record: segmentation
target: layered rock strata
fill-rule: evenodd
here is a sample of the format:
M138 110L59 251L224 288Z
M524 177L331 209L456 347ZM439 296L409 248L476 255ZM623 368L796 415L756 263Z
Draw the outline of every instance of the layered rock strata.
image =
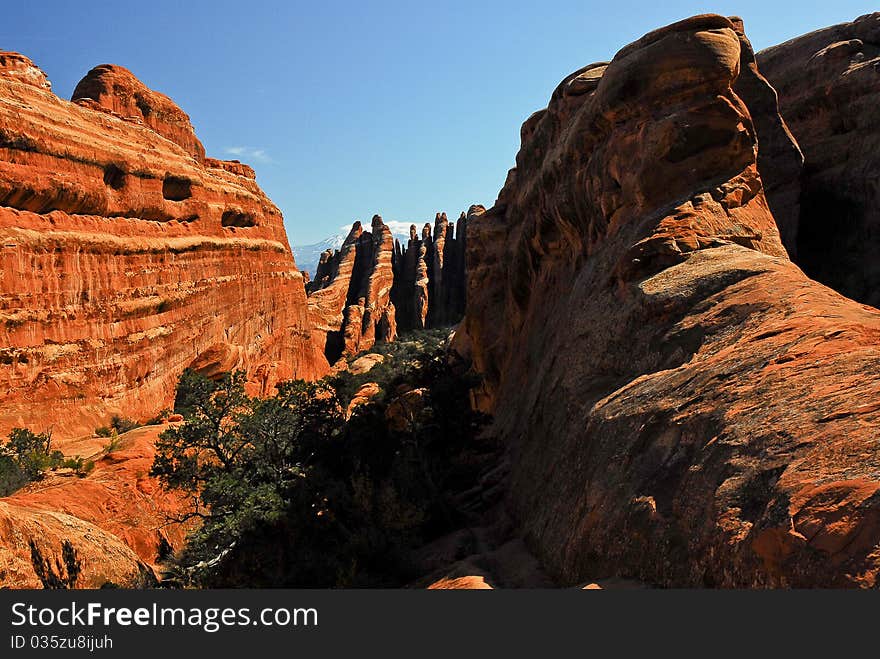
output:
M369 348L377 342L390 342L397 336L396 311L390 295L394 278L392 265L394 238L380 216L375 214L371 223L371 231L363 231L360 222L355 222L341 249L333 253L328 251L323 254L314 278L308 285L308 306L313 329L314 342L321 345L325 356L332 364L344 355L351 355Z
M106 66L96 68L78 85L74 104L57 98L43 75L26 57L4 52L0 56L0 436L16 425L41 430L53 426L56 438L84 435L116 413L143 421L173 402L176 380L186 367L211 375L233 369L246 369L251 393L267 393L280 378L320 376L329 366L312 337L302 277L296 268L283 227L281 214L256 184L249 166L206 158L186 115L166 97L148 89L123 68Z

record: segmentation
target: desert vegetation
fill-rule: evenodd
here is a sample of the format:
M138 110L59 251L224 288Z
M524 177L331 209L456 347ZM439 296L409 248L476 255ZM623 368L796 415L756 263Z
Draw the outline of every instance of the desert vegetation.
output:
M0 446L0 496L6 496L32 482L42 479L45 471L58 468L68 468L85 475L94 465L80 456L67 458L61 451L52 449L52 430L37 433L25 428L13 428L9 434L5 443Z
M168 487L191 491L197 503L184 517L198 517L202 524L191 535L186 549L170 561L165 583L207 587L324 586L343 587L399 585L416 576L409 572L408 552L456 526L461 516L452 495L463 483L470 483L492 446L477 439L485 419L466 406L467 387L446 357L441 332L422 332L379 348L385 360L365 373L344 372L312 383L299 380L283 383L275 396L259 400L245 395L243 373L230 373L215 382L189 371L180 379L176 409L186 420L161 434L152 472ZM366 380L379 386L372 398L352 408L350 403ZM399 402L407 393L412 404L404 409Z

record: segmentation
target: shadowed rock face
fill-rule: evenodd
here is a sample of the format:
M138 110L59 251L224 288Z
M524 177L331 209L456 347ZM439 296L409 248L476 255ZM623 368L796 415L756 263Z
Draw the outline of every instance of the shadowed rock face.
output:
M468 309L455 343L484 377L474 403L495 414L494 430L508 443L510 471L508 505L528 543L557 580L573 585L594 576L612 575L677 586L874 586L880 566L880 456L876 449L876 429L880 419L880 312L853 302L809 279L788 259L762 185L759 135L775 125L784 134L766 89L760 99L753 59L737 21L711 15L692 18L655 31L621 50L610 63L587 66L562 81L547 106L523 124L521 150L493 209L468 217Z
M329 367L319 347L312 342L303 282L290 251L279 211L261 191L246 164L205 159L185 114L165 97L149 90L121 67L98 67L78 86L80 103L66 102L53 95L33 64L21 56L3 53L0 62L0 436L16 425L41 430L52 425L58 439L87 434L115 413L144 420L172 404L177 377L189 366L209 375L232 369L246 369L251 393L267 393L280 378L321 376Z
M449 326L458 322L464 313L466 280L465 271L465 256L467 215L462 213L457 223L450 223L445 213L437 213L433 227L426 223L419 238L414 224L410 228L410 239L405 248L397 244L394 254L394 285L392 295L397 311L398 324L401 330L407 330Z
M392 263L394 248L394 238L380 216L374 215L369 232L363 231L360 222L355 223L339 251L323 253L314 278L307 286L309 293L308 304L315 343L321 345L328 360L334 364L342 355L352 355L371 347L374 343L392 341L397 336L395 307L390 297L394 278Z
M805 160L799 219L796 236L797 252L796 260L808 275L859 301L880 307L880 133L880 13L873 13L847 23L819 30L758 53L759 68L778 91L780 109L803 152Z

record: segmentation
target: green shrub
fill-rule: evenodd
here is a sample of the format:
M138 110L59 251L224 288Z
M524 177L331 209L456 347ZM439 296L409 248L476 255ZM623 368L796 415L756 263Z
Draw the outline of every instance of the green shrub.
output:
M156 425L160 425L173 413L171 409L163 408L154 417L147 421L145 425L151 426Z
M45 470L60 466L65 461L62 452L51 450L51 432L35 433L25 428L13 428L9 434L6 443L0 447L0 493L5 496L28 483L41 479Z
M75 456L75 457L64 459L60 466L74 470L79 476L84 476L91 472L94 468L94 462L90 460L86 460L80 456Z
M133 420L115 414L111 419L111 428L115 430L118 434L122 434L140 426L140 424Z
M0 452L0 496L6 496L18 490L29 482L28 478L11 455Z
M109 426L103 426L95 429L95 434L100 437L110 437L127 432L136 428L140 427L140 424L134 420L117 415L113 415Z
M252 399L244 393L244 375L236 372L214 382L189 371L181 377L175 408L187 421L160 434L152 472L166 486L191 492L197 505L182 520L194 517L202 520L183 552L169 564L169 578L178 584L217 587L259 587L263 586L338 587L399 585L416 576L408 572L407 557L413 548L454 528L464 520L454 501L454 493L473 486L485 447L474 440L486 419L469 411L468 382L450 369L443 348L446 331L407 337L399 345L387 344L377 347L388 359L360 377L348 373L318 382L295 381L283 384L272 399ZM391 431L384 415L399 386L425 389L425 403L405 432ZM344 411L354 391L364 381L377 381L385 394L362 406L346 421Z
M113 452L120 448L122 441L118 434L113 430L110 436L110 440L104 449L104 453L108 454Z
M188 418L198 411L194 407L202 402L216 390L217 382L211 380L188 368L179 378L173 408L173 412Z

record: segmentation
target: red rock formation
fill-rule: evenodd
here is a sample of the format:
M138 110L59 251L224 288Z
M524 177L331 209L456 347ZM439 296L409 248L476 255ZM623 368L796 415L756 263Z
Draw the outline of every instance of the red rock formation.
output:
M137 555L118 538L94 525L62 513L12 505L0 499L0 582L3 588L41 588L42 584L34 569L29 542L33 541L39 553L53 565L64 565L62 557L62 545L66 540L73 545L82 570L75 587L93 589L112 585L133 588L152 585L156 580L149 567L138 559Z
M45 557L60 556L62 541L70 540L84 561L82 587L101 587L107 580L124 587L155 579L154 572L163 556L182 548L191 524L175 524L170 521L189 509L190 502L183 493L165 491L149 473L155 453L155 439L168 425L139 428L120 436L110 452L99 454L93 470L83 479L73 474L50 473L47 477L0 501L0 584L6 587L40 587L30 559L29 540L37 541ZM84 449L81 441L61 445L71 455Z
M819 30L758 53L760 69L778 91L780 108L805 157L801 210L796 234L797 262L812 277L859 301L880 307L880 159L880 59L880 13L873 13L847 23Z
M433 590L471 590L492 589L492 586L487 582L485 577L481 575L479 576L445 577L429 585L427 588Z
M363 231L360 221L356 221L340 249L335 254L328 249L322 255L314 277L307 286L309 311L315 344L321 345L324 353L330 361L335 363L343 352L342 331L345 310L352 281L357 243Z
M751 44L745 34L742 20L734 16L731 20L739 36L742 53L740 73L734 84L734 91L749 107L758 143L758 166L762 180L766 199L779 229L783 244L791 257L797 254L797 232L800 210L800 180L804 159L799 147L780 113L776 92L759 70Z
M455 324L462 318L465 306L465 276L466 214L462 213L456 225L448 222L446 213L439 213L435 220L432 265L428 273L431 290L429 296L428 327L440 327Z
M788 260L761 184L758 128L776 120L751 116L768 108L759 102L752 108L735 90L753 62L732 21L718 16L700 16L657 30L621 50L609 65L588 66L566 78L553 94L548 107L524 123L520 153L494 208L468 219L468 311L454 344L468 348L485 381L477 402L495 413L494 431L508 443L510 470L508 506L527 542L559 581L573 585L599 573L676 586L869 586L879 582L880 474L875 432L880 419L880 312L853 302L812 281Z
M405 249L397 245L394 255L394 284L392 296L397 312L398 324L402 330L421 329L428 327L444 327L457 323L464 313L465 301L465 253L466 215L462 213L457 225L449 223L445 213L436 213L433 231L430 224L424 224L421 240L417 236L415 224L410 227L410 239Z
M210 168L226 170L238 176L254 180L256 179L256 174L252 167L237 160L220 160L212 158L205 158L204 163L206 167Z
M57 438L85 435L115 413L144 420L172 403L177 377L189 366L210 374L234 368L248 370L251 393L268 392L279 378L321 376L329 367L311 338L304 287L289 248L280 212L259 189L248 166L203 158L185 114L163 96L148 91L122 68L98 67L79 88L103 90L94 103L74 104L54 97L27 59L4 53L0 70L0 413L0 436L16 425L41 430L53 425Z
M105 64L93 68L76 86L71 100L84 106L96 109L104 109L118 116L141 122L162 136L180 146L199 161L205 161L205 149L196 136L189 117L167 96L149 89L126 68L115 65Z
M446 300L446 289L444 278L445 253L447 242L451 242L452 237L450 233L455 229L450 227L445 211L444 213L436 213L434 226L431 259L428 275L429 279L429 294L428 325L435 325L435 319L443 314L443 307Z
M427 315L428 291L427 262L426 264L427 249L418 237L416 225L410 225L410 235L406 247L402 247L399 242L395 240L395 249L392 262L394 279L391 295L395 308L398 325L401 330L418 329L424 328Z
M391 300L391 289L393 282L392 258L394 251L394 238L380 216L374 215L370 232L363 231L360 222L355 222L341 249L334 254L327 251L322 256L314 280L310 282L308 303L315 342L323 345L324 354L333 364L343 355L351 355L371 347L374 343L392 341L397 336L395 307Z
M18 53L5 51L0 51L0 74L4 77L17 80L23 83L32 85L47 91L51 89L51 84L44 72L37 67L30 59L25 56Z

